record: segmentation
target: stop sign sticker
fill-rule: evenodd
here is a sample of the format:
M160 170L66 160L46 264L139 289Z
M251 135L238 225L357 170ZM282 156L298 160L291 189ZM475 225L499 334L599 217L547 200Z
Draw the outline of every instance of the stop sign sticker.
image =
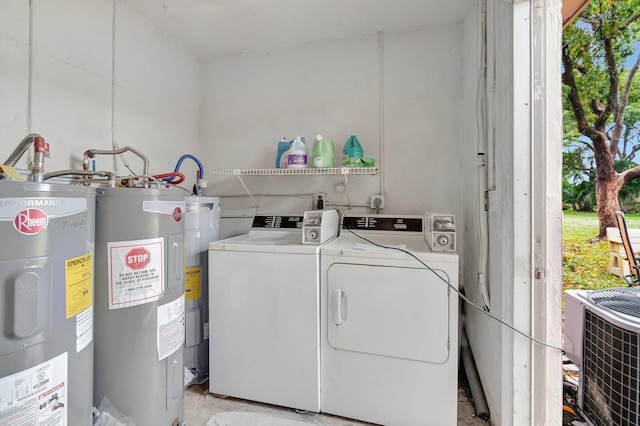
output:
M149 239L112 242L107 243L108 256L109 302L109 309L124 308L152 302L161 299L164 293L165 283L164 271L165 267L165 243L163 237Z
M150 253L146 249L142 247L138 247L131 250L127 253L126 258L126 265L130 268L134 270L144 269L151 261L151 257Z

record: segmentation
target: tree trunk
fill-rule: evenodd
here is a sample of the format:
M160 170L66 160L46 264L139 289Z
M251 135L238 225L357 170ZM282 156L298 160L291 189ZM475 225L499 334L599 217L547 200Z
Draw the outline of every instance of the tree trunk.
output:
M596 163L597 173L595 181L597 210L599 222L599 233L591 242L603 241L606 237L606 228L617 226L615 214L620 208L618 197L619 192L624 184L624 177L617 173L614 166L615 158L614 154L611 149L613 142L608 141L604 122L597 128L590 129L595 132L595 137L591 138L594 145L594 158Z
M620 210L618 195L620 190L623 185L623 179L615 172L612 174L602 176L599 173L596 179L596 191L597 211L599 222L599 235L593 240L602 241L606 236L606 227L617 227L615 212Z

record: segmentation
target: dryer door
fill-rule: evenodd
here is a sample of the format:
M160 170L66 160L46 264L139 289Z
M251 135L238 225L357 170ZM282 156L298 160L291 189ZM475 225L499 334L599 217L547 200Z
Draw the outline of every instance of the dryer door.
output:
M328 269L327 281L327 314L328 342L334 349L435 363L444 363L449 355L449 299L450 295L445 282L426 269L389 266L333 263Z

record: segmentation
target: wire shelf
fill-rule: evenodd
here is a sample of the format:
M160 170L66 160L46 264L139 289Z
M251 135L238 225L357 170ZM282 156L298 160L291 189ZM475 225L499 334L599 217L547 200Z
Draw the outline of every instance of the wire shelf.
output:
M213 170L210 174L217 176L224 175L247 176L267 176L290 175L376 175L378 171L378 167L341 167L337 168L306 168L298 169L286 168L280 169L276 168L270 169L221 169Z

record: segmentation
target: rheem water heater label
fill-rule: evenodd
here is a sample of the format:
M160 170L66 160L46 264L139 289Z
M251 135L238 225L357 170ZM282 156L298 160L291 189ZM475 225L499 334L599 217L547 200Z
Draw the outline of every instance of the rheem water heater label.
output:
M67 426L67 412L68 408L67 393L67 353L65 352L57 357L28 369L0 379L0 424L5 425L63 426Z
M114 242L107 243L108 259L109 309L114 309L134 306L151 302L161 299L164 293L164 237L150 239Z
M185 339L185 297L183 295L173 301L157 307L157 341L158 359L161 360L167 357L183 346Z
M86 310L76 315L76 351L79 352L83 349L89 345L93 338L93 306L89 306Z

